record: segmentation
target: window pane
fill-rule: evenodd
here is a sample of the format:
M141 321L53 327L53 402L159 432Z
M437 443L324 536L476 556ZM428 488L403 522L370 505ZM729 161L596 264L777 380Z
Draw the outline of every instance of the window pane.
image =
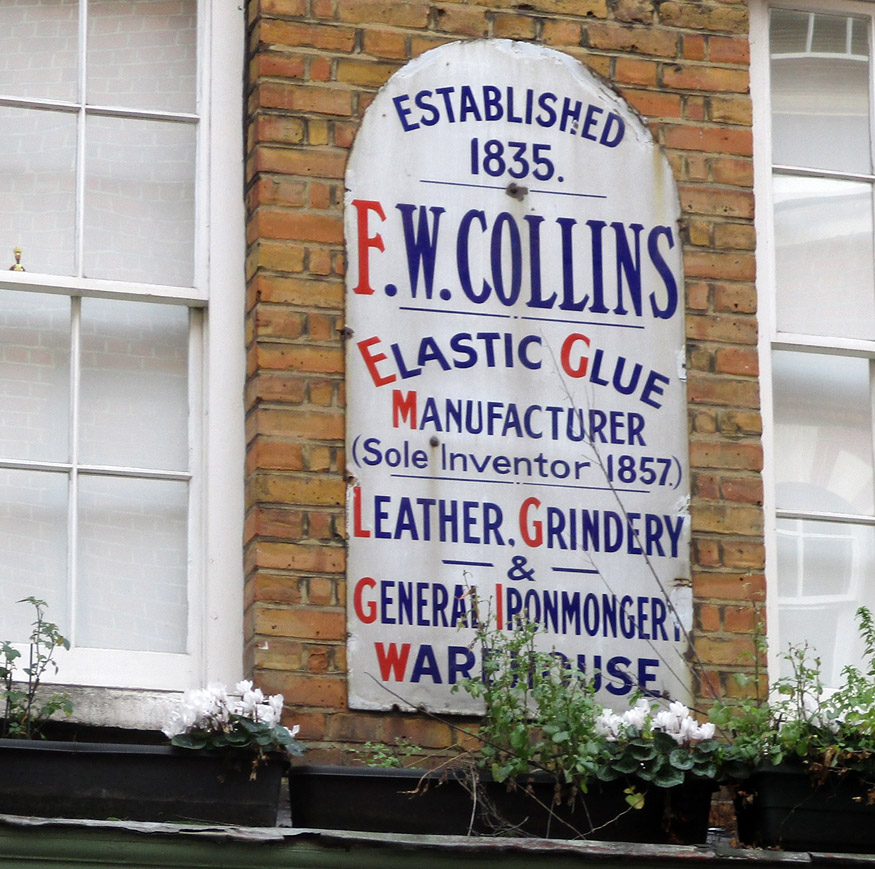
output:
M93 0L89 4L87 73L87 101L89 105L108 105L181 112L195 112L196 54L196 0L138 0L121 4L116 0Z
M804 638L821 658L825 684L837 687L843 665L860 657L859 639L854 629L856 609L861 605L872 606L875 601L871 579L875 565L875 528L814 521L778 520L779 621L781 637Z
M875 294L873 290L872 189L868 183L776 175L773 180L777 300L776 301L778 330L811 335L870 339L875 336Z
M186 651L187 625L187 487L185 483L138 479L79 476L79 579L76 598L77 625L76 644L88 647L182 653Z
M86 127L85 272L87 277L187 286L193 283L194 216L194 183L196 126L186 124L103 117L88 117Z
M22 264L29 272L70 275L74 270L75 174L76 150L76 116L71 114L4 107L0 107L0 246L0 268L7 268L13 264L12 250L16 245L23 249Z
M773 162L777 164L865 173L870 172L871 162L869 138L869 54L867 45L848 28L849 18L838 16L782 11L771 16L771 73Z
M188 469L188 311L186 307L89 298L82 301L81 342L80 457L82 463L183 471Z
M78 7L76 0L4 0L0 5L0 93L29 99L40 98L67 101L77 101Z
M0 457L60 462L68 461L69 399L70 301L65 297L3 290L0 294Z
M870 398L869 361L865 359L781 351L773 354L774 419L775 423L774 445L778 508L872 515L875 510L873 491L872 415Z
M24 641L28 637L33 616L32 607L14 603L31 595L44 600L49 604L49 618L56 623L64 634L69 636L66 587L67 575L67 514L68 480L66 474L0 469L0 574L2 578L3 604L0 608L0 638Z

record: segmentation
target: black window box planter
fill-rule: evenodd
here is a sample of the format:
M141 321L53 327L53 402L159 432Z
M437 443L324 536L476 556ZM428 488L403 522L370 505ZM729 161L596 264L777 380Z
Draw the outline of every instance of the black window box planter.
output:
M713 785L710 781L694 782L666 790L637 781L637 788L646 795L644 809L629 809L624 792L631 782L590 783L588 794L574 793L568 788L559 789L560 804L554 806L555 784L549 776L537 774L519 779L513 789L482 776L476 780L462 770L435 771L307 765L294 767L289 772L292 827L377 832L462 835L513 835L563 839L585 838L612 841L690 844L706 841Z
M739 786L735 802L739 840L745 844L799 851L832 851L856 853L873 853L875 849L875 806L868 804L867 792L875 785L875 778L867 785L859 774L851 771L840 774L831 771L820 784L815 782L810 771L800 763L785 763L758 770Z
M165 746L0 739L0 813L49 817L231 824L268 827L276 824L280 790L286 766L285 758L276 757L258 768L252 780L252 753L230 754L188 750Z

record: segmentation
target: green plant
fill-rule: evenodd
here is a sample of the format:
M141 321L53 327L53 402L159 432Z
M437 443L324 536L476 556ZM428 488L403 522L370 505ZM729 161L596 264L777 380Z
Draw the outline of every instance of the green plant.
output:
M70 643L60 632L57 625L45 619L46 602L34 597L28 597L17 602L28 603L35 607L36 614L29 640L28 666L21 666L21 652L9 641L0 641L0 700L3 710L3 717L0 721L0 737L35 738L39 736L46 721L57 712L63 712L69 716L72 712L72 701L64 694L52 694L46 697L37 697L38 690L45 674L49 671L56 673L58 668L53 656L58 647L69 649Z
M714 738L714 725L697 723L683 703L666 704L637 695L634 704L621 715L603 707L597 699L592 682L583 672L568 665L562 656L537 649L537 626L523 621L512 631L491 630L481 623L477 635L482 647L482 676L463 680L460 687L484 702L485 713L478 733L482 741L481 762L499 782L536 770L548 772L561 784L570 784L585 793L591 780L610 781L625 777L631 781L626 800L632 808L641 808L644 799L634 782L646 782L662 788L674 787L689 778L716 779L720 774L722 747Z
M759 764L776 764L792 759L804 761L815 771L851 769L866 772L872 771L875 758L875 625L869 610L862 606L856 613L864 646L865 670L850 665L844 668L842 685L834 693L826 693L822 682L819 659L807 644L793 645L781 656L787 665L787 674L775 681L767 698L761 694L733 703L724 701L715 705L712 716L730 735L731 743L727 751L728 769L735 777L742 778Z
M423 753L422 748L403 737L397 737L393 744L366 742L361 749L353 749L351 753L368 766L384 768L401 768L406 766L414 757Z

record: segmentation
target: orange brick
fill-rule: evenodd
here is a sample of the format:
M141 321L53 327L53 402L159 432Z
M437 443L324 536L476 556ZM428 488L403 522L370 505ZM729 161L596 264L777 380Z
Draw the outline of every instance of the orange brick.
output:
M352 93L346 90L327 86L309 86L283 82L261 80L250 98L251 111L262 107L295 112L308 112L338 116L349 116L352 112Z
M717 606L702 604L697 609L697 618L699 630L710 633L719 631L721 629L720 610Z
M723 480L721 490L724 498L730 502L761 505L763 500L763 484L760 477L734 477Z
M303 271L305 249L299 245L288 242L257 241L251 248L247 260L247 272L252 275L258 269L265 269L273 271L298 272Z
M253 645L252 662L254 667L267 669L286 670L293 670L300 669L304 647L301 642L272 636L268 639L260 639Z
M682 47L683 45L682 55L685 59L697 61L701 61L705 59L705 37L698 34L684 34L682 38Z
M722 251L706 252L692 250L685 253L684 258L685 273L688 277L711 279L730 279L751 281L755 279L756 270L755 259L753 254L733 251L726 252Z
M254 412L254 418L257 423L259 433L268 437L284 436L318 440L342 439L344 435L344 418L342 412L312 408L302 409L291 407L261 407Z
M282 570L325 573L341 573L345 566L345 551L339 548L320 545L307 546L293 543L260 540L256 540L250 549L254 566L271 570Z
M762 446L757 443L750 444L735 442L712 441L714 442L698 441L690 444L690 459L692 467L701 468L718 468L748 470L762 470Z
M310 58L309 70L310 80L320 82L328 82L332 80L332 62L330 58L316 57Z
M355 44L355 32L353 28L262 18L253 31L256 43L283 46L297 46L341 52L351 52Z
M336 584L331 578L314 576L309 578L307 581L308 592L307 599L308 604L314 606L325 606L338 605L343 602L336 600ZM321 515L311 513L311 526L314 515Z
M517 13L511 14L496 13L493 19L493 36L497 38L524 39L533 39L536 34L535 20L522 16Z
M339 244L343 243L343 224L341 215L317 214L274 208L260 208L256 213L250 225L261 238L297 240Z
M734 63L747 66L750 60L750 50L749 41L745 36L731 37L710 36L708 40L710 60L715 63Z
M271 172L293 176L303 176L335 178L343 178L347 157L346 152L317 148L302 148L298 149L258 146L253 156L253 169L257 172Z
M338 16L341 21L357 24L385 24L400 27L426 29L428 25L429 3L416 0L405 0L401 2L394 0L342 0L337 7Z
M718 431L724 434L734 436L741 434L762 434L762 419L759 413L733 410L731 411L721 411L718 415Z
M735 159L727 157L722 157L711 161L711 171L714 182L721 184L746 187L751 187L753 183L753 168L752 161L748 159Z
M345 614L338 610L333 611L307 607L279 607L260 604L255 607L255 623L256 633L262 635L317 640L341 640L345 638L346 621Z
M307 203L307 191L305 182L280 176L261 175L249 192L248 203L251 211L255 210L259 205L302 206Z
M722 92L731 92L741 94L747 93L749 86L749 77L746 70L728 69L703 65L680 64L664 66L662 78L664 86L675 89L684 90Z
M677 55L678 36L674 31L649 27L620 27L608 24L591 24L587 29L589 44L593 49L617 51L638 55L671 58ZM656 71L654 68L653 74L655 82Z
M721 565L721 548L719 543L715 540L701 539L694 539L691 546L693 563L702 566L707 566L714 567Z
M270 369L305 371L317 373L341 373L343 369L343 350L337 347L311 347L299 345L259 345L256 349L256 362L259 366Z
M664 117L679 118L681 114L681 99L679 95L655 91L624 89L623 96L638 112L647 117Z
M758 353L755 349L743 348L726 348L717 350L715 358L717 372L730 374L756 376L759 372L758 361Z
M653 87L657 86L657 74L658 68L656 62L623 57L619 57L616 61L615 72L615 79L617 83Z
M714 665L738 665L750 661L755 649L751 638L738 636L729 637L709 636L698 636L695 642L695 649L700 658Z
M262 436L256 438L250 447L247 457L247 468L251 473L258 469L299 471L304 469L303 448L301 444L287 441L269 439Z
M692 281L686 284L687 304L688 307L695 310L707 310L709 306L710 292L710 285L704 282Z
M548 19L543 22L541 38L545 45L560 46L579 46L581 42L581 25L578 21L563 19Z
M303 79L306 74L306 59L300 55L280 52L266 51L261 51L253 57L250 63L250 77L253 82L263 76L297 79Z
M369 60L339 59L336 65L336 76L338 82L372 88L380 88L395 71L399 68L397 64L386 63Z
M262 15L269 16L284 16L288 17L303 16L307 14L307 0L259 0L258 9Z
M268 302L340 309L344 299L344 287L341 281L316 281L302 277L259 274L253 281L251 291L255 300Z
M402 59L407 57L406 45L407 39L404 34L380 29L366 29L363 34L363 48L364 52L376 57Z
M266 572L261 572L254 575L247 584L247 588L251 590L251 598L256 601L292 604L299 604L302 600L299 579L281 574L273 574Z
M654 19L654 5L644 0L618 0L614 8L614 15L618 21L629 22L640 22L648 25L653 23Z
M744 313L755 313L757 309L757 296L754 286L747 284L727 284L719 283L714 286L714 303L716 311Z
M691 372L688 378L687 391L688 400L692 405L701 404L753 408L759 407L759 388L757 382L749 380L743 381L735 379L731 380L724 377L713 377Z
M346 709L346 679L338 676L322 676L302 675L277 671L264 671L258 675L266 693L283 693L287 703L295 707L308 707ZM316 762L312 753L308 753L307 758L310 763Z
M757 324L755 318L743 316L713 315L708 316L688 315L686 322L686 330L688 338L695 339L754 345L757 341Z
M720 152L733 155L748 156L752 155L752 135L749 129L714 128L703 128L699 126L667 126L664 133L666 147L707 152Z
M756 233L752 224L732 224L720 224L715 226L714 237L714 245L720 249L754 250L756 245Z
M765 567L765 548L762 542L738 541L726 541L723 545L723 562L726 567L732 568L749 569L760 571Z
M726 607L724 610L724 622L727 632L752 634L757 630L758 616L757 611L752 607Z

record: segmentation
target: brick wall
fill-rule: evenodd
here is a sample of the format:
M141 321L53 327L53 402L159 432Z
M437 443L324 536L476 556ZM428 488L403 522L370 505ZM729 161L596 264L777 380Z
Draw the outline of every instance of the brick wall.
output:
M682 205L687 308L689 423L692 478L692 570L696 604L695 649L717 692L737 692L731 673L748 665L753 631L764 596L760 425L757 350L747 4L744 0L527 0L496 0L492 3L405 0L250 0L248 104L247 108L248 312L246 595L247 665L266 689L284 692L305 738L317 747L309 759L337 759L345 742L390 741L401 732L425 747L442 747L453 737L449 727L426 719L350 712L346 707L345 675L343 276L342 199L345 162L358 125L376 90L406 61L446 41L479 37L502 37L535 41L567 52L610 81L645 118L674 168ZM709 687L699 687L703 704Z

